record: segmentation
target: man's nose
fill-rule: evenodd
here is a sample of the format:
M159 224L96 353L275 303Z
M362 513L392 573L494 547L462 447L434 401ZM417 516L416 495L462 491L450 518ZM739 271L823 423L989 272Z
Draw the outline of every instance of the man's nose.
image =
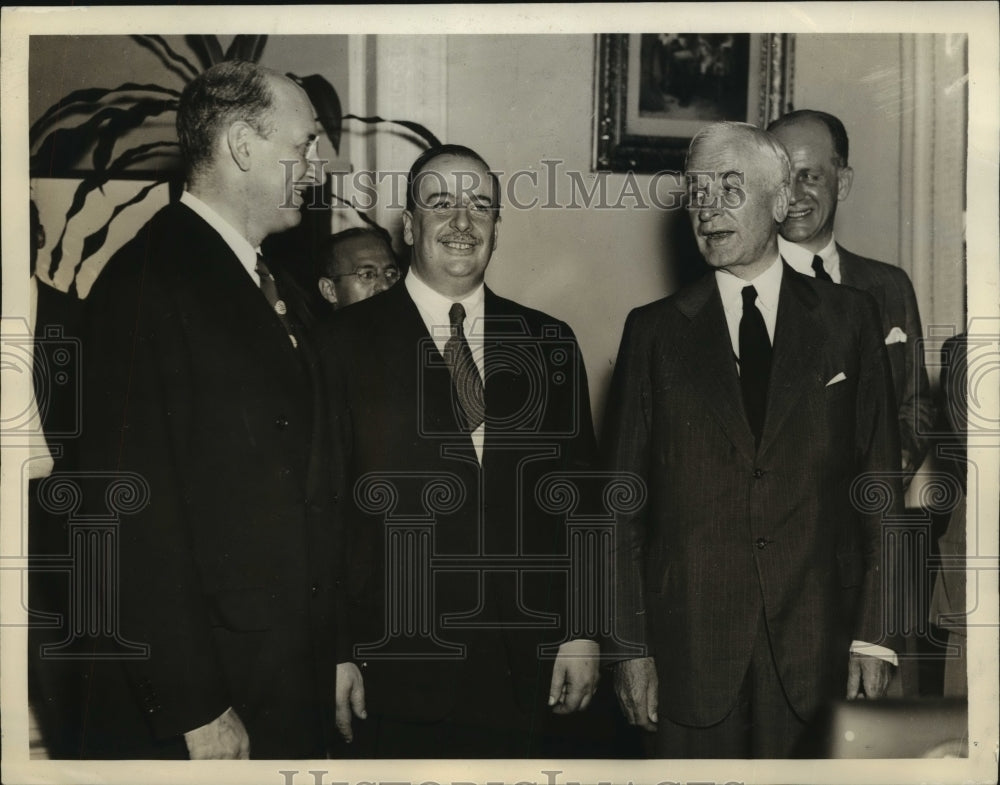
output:
M374 293L379 293L386 290L389 286L388 282L384 274L380 274L376 279L373 288Z
M721 211L720 196L712 196L704 203L697 210L698 218L701 222L706 222L717 216Z
M318 146L312 146L307 153L305 163L305 170L303 174L303 179L316 184L321 184L323 180L323 173L326 161L319 159Z
M466 204L465 205L457 206L452 210L451 225L458 229L463 230L469 226L469 208Z

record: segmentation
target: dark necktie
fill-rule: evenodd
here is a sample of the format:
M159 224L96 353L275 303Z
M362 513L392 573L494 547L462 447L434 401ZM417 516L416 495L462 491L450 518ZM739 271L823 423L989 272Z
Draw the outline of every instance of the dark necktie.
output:
M814 255L812 267L815 273L815 277L818 279L827 281L833 283L831 276L826 271L823 265L823 259L818 255Z
M298 348L298 343L287 316L287 307L285 301L280 297L275 280L268 267L262 255L258 253L257 258L256 271L260 279L260 288L267 301L274 311L285 328L294 347Z
M743 311L739 327L740 378L745 410L751 428L758 446L760 441L766 408L766 402L771 360L771 346L764 320L755 303L757 295L755 287L747 286L742 289Z
M451 335L444 347L444 358L451 374L454 388L462 414L463 424L469 432L474 431L485 419L484 386L464 332L465 310L461 303L454 303L449 312Z

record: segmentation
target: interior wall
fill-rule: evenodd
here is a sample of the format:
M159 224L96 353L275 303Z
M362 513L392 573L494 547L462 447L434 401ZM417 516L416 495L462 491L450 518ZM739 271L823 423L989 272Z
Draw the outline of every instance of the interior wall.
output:
M848 199L839 205L835 230L838 241L856 253L906 267L907 260L900 260L899 237L899 195L900 167L899 147L902 108L901 83L901 34L797 34L795 41L795 78L793 100L795 109L816 109L831 113L842 119L850 140L850 163L854 170L854 183Z
M523 169L538 174L537 191L526 175L518 180L517 200L528 203L537 195L539 207L519 210L506 199L497 250L487 274L487 283L499 294L547 312L566 321L576 333L587 365L595 420L599 420L625 317L631 308L666 295L672 288L673 276L667 252L677 233L674 222L684 215L634 207L636 200L624 199L622 207L614 207L625 185L625 175L606 175L607 208L542 207L546 204L572 204L571 172L576 172L587 189L595 186L591 171L593 102L594 36L526 36L450 36L448 42L448 140L475 148L505 178ZM649 188L651 175L635 177L641 193ZM548 188L549 172L556 171L554 200Z

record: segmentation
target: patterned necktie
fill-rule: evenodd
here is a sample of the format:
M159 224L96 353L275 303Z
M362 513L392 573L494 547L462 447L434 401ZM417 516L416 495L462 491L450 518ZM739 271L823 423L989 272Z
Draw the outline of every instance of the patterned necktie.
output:
M771 361L771 345L763 317L755 303L757 295L755 287L747 286L742 289L743 311L739 327L740 379L745 410L751 429L759 446L766 409L766 401Z
M831 276L826 271L823 264L823 258L815 254L812 263L812 269L814 270L816 279L824 280L833 283Z
M258 253L257 258L256 271L260 279L260 288L266 299L285 328L294 348L299 346L287 316L287 307L285 301L280 298L276 283L262 255Z
M444 358L452 377L453 387L460 407L465 428L470 432L475 430L485 420L484 386L464 332L465 310L461 303L454 303L449 312L451 335L444 347Z

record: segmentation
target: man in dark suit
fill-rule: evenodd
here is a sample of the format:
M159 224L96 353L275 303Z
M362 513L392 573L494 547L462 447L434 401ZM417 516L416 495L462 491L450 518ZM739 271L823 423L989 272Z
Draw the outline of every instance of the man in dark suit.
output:
M831 698L882 695L890 673L892 652L864 645L883 643L880 510L872 510L864 485L852 486L862 473L891 469L898 448L888 366L874 303L863 293L806 278L780 262L776 233L788 207L789 160L781 146L761 130L737 122L708 125L692 139L687 161L692 223L700 251L714 271L668 298L634 310L628 317L612 383L605 442L611 471L634 473L645 481L650 499L643 508L616 518L616 629L621 639L644 645L648 656L625 660L615 666L618 697L629 721L654 732L657 757L788 757L813 712Z
M84 419L80 466L86 472L118 472L134 488L133 505L113 494L84 501L92 514L119 507L117 585L99 586L117 606L121 662L94 661L89 671L81 754L85 757L290 758L324 756L331 736L336 659L333 639L335 598L329 569L333 554L325 397L315 355L296 317L296 306L256 250L265 237L298 224L302 189L315 183L316 118L306 93L283 75L248 63L226 62L209 69L184 88L176 121L188 181L181 199L160 211L109 262L90 292L85 336ZM146 657L131 656L141 644L149 647Z
M788 114L773 122L768 129L786 148L792 164L792 180L788 214L780 230L779 251L787 263L800 273L851 286L869 292L877 302L891 368L898 414L904 484L908 484L923 461L929 445L928 435L933 432L936 416L925 366L921 322L914 290L908 275L899 267L856 255L835 241L834 226L838 202L847 199L853 180L853 171L848 163L849 141L843 122L828 113L811 110L800 110Z
M349 676L353 696L366 695L368 720L357 724L359 756L385 758L539 757L575 731L574 718L562 716L587 707L596 686L598 645L569 630L565 560L568 550L566 521L546 494L545 479L592 468L594 444L585 371L575 338L566 323L497 296L483 283L498 237L500 185L481 157L469 148L448 144L422 153L410 170L403 237L412 250L410 271L402 284L335 313L320 344L334 403L352 513L348 519L345 575L356 664Z

